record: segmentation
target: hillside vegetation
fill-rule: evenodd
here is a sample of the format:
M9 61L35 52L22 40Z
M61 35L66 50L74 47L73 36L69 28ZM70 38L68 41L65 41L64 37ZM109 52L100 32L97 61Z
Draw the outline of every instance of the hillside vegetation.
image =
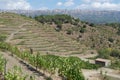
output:
M3 36L2 37L10 35L13 31L14 32L14 36L10 41L9 43L18 45L21 48L28 49L32 48L34 52L40 52L44 54L57 54L55 55L64 54L73 54L86 53L87 50L96 50L98 51L102 49L107 48L119 50L120 48L120 38L119 34L120 30L119 24L115 23L108 24L104 25L96 25L94 24L81 21L80 20L75 18L68 15L46 15L36 16L35 19L31 19L27 17L11 13L1 13L0 16L1 17L0 32ZM16 32L16 30L17 30L19 31Z
M29 16L33 16L31 17L38 15L36 16L43 15L48 15L63 14L67 14L73 16L82 20L83 21L87 21L91 23L103 24L106 23L113 23L118 22L119 24L120 20L120 11L110 10L87 10L75 9L71 10L61 9L57 9L53 10L30 10L32 11L28 10L30 11L24 10L11 10L13 11L9 10L9 12L14 12L19 14L23 14Z
M96 69L100 66L93 64L88 63L90 62L85 62L80 59L76 57L63 57L52 55L42 55L39 53L38 53L35 55L30 54L30 52L26 50L27 51L20 51L17 47L13 46L10 45L6 43L1 43L0 41L0 49L4 50L8 50L9 51L16 55L22 59L28 62L32 65L36 67L37 68L41 69L50 73L51 75L56 73L57 70L58 75L62 77L63 79L72 80L84 80L84 77L82 73L81 69Z
M86 54L88 53L93 54L95 53L90 50L98 51L98 53L99 53L97 57L105 58L113 60L112 65L111 67L116 69L116 68L120 69L120 63L118 63L120 58L120 50L119 52L120 46L120 37L119 33L120 27L119 29L119 24L115 24L97 25L90 23L84 22L77 19L68 15L57 15L37 16L33 19L22 15L19 15L11 13L0 13L0 48L1 52L6 50L11 52L11 53L16 55L30 64L36 67L45 71L49 72L51 75L56 73L56 70L59 76L63 77L63 79L74 80L80 80L78 79L84 80L84 77L81 71L81 69L96 69L99 67L96 65L88 63L90 62L85 62L78 58L80 54ZM66 57L73 55L74 55L77 57Z
M43 23L43 24L45 23L49 23L47 24L51 25L51 29L53 27L56 29L58 27L58 23L57 23L58 21L61 26L60 30L61 32L62 33L68 37L73 38L75 40L76 40L82 44L83 44L89 47L94 49L109 48L115 48L119 49L120 48L119 44L120 46L120 35L119 37L120 31L120 25L118 23L114 23L103 25L96 25L92 23L89 23L81 21L78 19L76 19L70 16L64 15L51 15L53 16L48 15L42 16L44 15L36 17L35 18L36 20Z
M103 25L96 25L94 24L81 21L78 19L76 19L70 16L67 16L67 19L66 16L67 15L60 15L56 18L55 18L57 15L52 16L49 15L45 16L47 15L43 16L44 15L36 17L34 18L38 21L41 22L41 20L42 20L43 25L44 23L44 19L42 19L40 18L44 18L48 20L45 20L45 24L46 23L48 23L52 28L56 29L58 26L59 25L55 22L61 20L60 22L61 28L60 26L59 32L62 33L68 37L74 39L72 40L76 40L79 43L88 47L91 49L94 49L98 51L99 55L97 57L103 58L106 59L110 59L112 60L112 64L111 67L113 68L120 69L120 62L119 64L120 56L120 24L118 23L111 23ZM64 20L62 20L60 19L64 16L65 17ZM57 21L51 20L54 16L55 20ZM50 16L51 18L50 20Z
M1 35L0 48L1 51L9 51L12 53L11 55L15 54L16 55L22 59L26 61L30 64L38 68L48 72L52 75L52 74L56 74L56 70L58 75L66 79L72 80L76 80L79 79L84 80L84 77L81 71L82 68L92 69L97 68L97 66L83 61L80 59L76 57L67 57L53 56L56 55L67 55L75 53L82 53L83 51L89 49L84 45L82 45L75 40L71 39L73 38L68 37L62 33L60 33L54 28L52 28L48 23L42 24L34 20L27 17L14 14L10 13L0 13L1 17L0 15L2 21L0 25L0 31ZM11 22L6 22L8 18L9 18ZM31 48L33 50L30 52ZM73 63L73 62L75 62L74 66ZM13 76L16 76L14 73ZM45 55L45 54L49 54L49 55ZM53 55L50 55L51 53ZM20 19L20 23L19 21ZM15 25L14 23L15 21ZM8 77L9 79L9 76Z
M12 33L12 35L15 35L11 37L13 39L10 39L9 43L18 45L21 49L28 49L29 51L30 47L34 52L40 52L44 54L55 54L57 55L64 54L62 55L67 54L80 53L84 51L82 50L85 50L90 49L84 45L83 46L80 42L79 44L76 40L74 40L71 38L67 36L62 33L58 33L58 32L61 28L61 23L56 27L51 27L51 25L50 25L45 22L45 24L40 23L36 21L33 19L28 18L24 16L19 17L21 16L19 14L17 17L15 13L15 17L13 13L12 17L13 15L14 16L16 20L15 20L16 22L21 23L21 25L19 24L16 26L14 26L14 25L10 23L8 24L12 26L5 25L1 25L0 30L2 34L3 34L3 33L7 35L7 34L11 34ZM7 13L0 13L5 15L7 16L11 16ZM8 19L3 16L5 20ZM61 19L63 18L60 15ZM59 21L55 20L58 22L59 22L61 21ZM63 20L61 20L62 23ZM70 20L72 20L71 18ZM22 23L21 21L22 19ZM13 33L11 32L15 32ZM43 20L44 22L44 19ZM20 22L19 21L20 19Z

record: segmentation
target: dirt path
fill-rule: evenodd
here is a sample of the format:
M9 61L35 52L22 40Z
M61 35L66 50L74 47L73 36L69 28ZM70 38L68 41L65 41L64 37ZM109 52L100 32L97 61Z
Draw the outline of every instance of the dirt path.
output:
M43 74L37 71L29 65L24 63L23 61L19 60L14 57L10 55L10 52L0 52L0 54L4 55L3 56L7 61L6 67L6 71L10 70L11 69L15 66L17 66L21 68L23 72L23 76L24 75L34 76L35 78L35 80L45 80L46 76ZM29 77L28 80L30 80Z
M49 73L44 71L43 73L43 70L36 70L34 66L32 66L28 63L17 57L15 55L13 56L9 55L12 53L8 52L0 52L0 54L2 54L5 59L7 59L6 71L9 71L7 70L14 68L12 67L17 66L21 68L24 73L23 75L25 75L34 76L35 78L35 80L46 80L46 78L47 78L51 75ZM26 30L25 29L24 25L27 25L29 23L25 23L21 25L17 28L19 29L10 34L6 40L5 41L5 42L10 43L11 43L11 41L14 37L15 34L22 30ZM60 79L62 78L57 75L53 75L50 77L54 80L62 80ZM30 78L26 79L29 80L30 80Z
M45 80L46 76L38 71L37 72L34 68L27 64L22 61L21 61L14 57L10 55L10 52L0 52L0 54L4 55L3 56L7 61L6 67L6 71L9 71L7 70L14 68L12 67L17 66L21 68L24 73L23 75L25 75L34 76L35 78L35 80ZM17 28L19 29L14 32L9 35L11 36L7 36L9 37L4 41L8 43L12 40L10 39L13 39L14 35L23 29L24 29L23 26L28 24L26 23L25 23L21 25ZM30 80L29 77L28 80Z
M111 80L120 80L120 75L119 70L109 69L111 68L106 68L102 67L104 68L100 68L97 70L92 70L82 69L83 75L85 76L86 80L103 80L103 76L109 76L107 77Z
M11 39L13 39L14 35L23 29L23 26L28 24L29 23L25 23L21 25L17 28L19 29L15 31L16 32L11 33L9 37L4 41L6 42L10 42Z

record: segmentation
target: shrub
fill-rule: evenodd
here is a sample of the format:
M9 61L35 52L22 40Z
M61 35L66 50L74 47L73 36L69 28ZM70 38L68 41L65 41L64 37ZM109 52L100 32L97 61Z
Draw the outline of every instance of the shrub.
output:
M120 28L119 26L117 33L119 36L120 34Z
M57 29L58 27L61 31L62 27L62 24L57 24Z
M82 33L83 33L87 30L86 29L82 27L79 32Z
M116 50L112 50L110 56L115 57L116 57L120 58L120 51Z
M56 28L54 29L59 32L60 31L62 30L62 24L57 24Z
M6 35L4 35L0 34L0 41L2 41L2 42L6 39Z
M114 39L112 38L108 38L108 41L112 43L113 41L114 43Z
M88 26L84 25L83 24L83 28L86 28Z
M73 34L73 32L70 28L69 30L68 28L67 33L69 35Z
M99 55L98 57L105 58L106 59L110 57L110 53L111 51L109 49L105 48L106 49L101 49L98 51Z
M90 22L89 26L94 27L95 27L95 24L91 23Z

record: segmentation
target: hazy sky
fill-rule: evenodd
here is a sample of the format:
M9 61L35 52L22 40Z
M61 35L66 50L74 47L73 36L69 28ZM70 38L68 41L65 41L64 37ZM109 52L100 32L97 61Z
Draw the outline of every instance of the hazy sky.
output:
M90 9L105 10L119 10L120 12L120 0L0 0L0 9L26 9L24 10L29 9L38 9L36 10L43 9L41 10L48 9Z

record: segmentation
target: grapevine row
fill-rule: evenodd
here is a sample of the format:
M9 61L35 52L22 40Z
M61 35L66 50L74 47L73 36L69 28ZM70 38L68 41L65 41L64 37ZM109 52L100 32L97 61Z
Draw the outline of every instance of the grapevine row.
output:
M37 55L32 54L31 55L29 51L27 51L21 52L17 47L9 45L9 44L1 42L0 44L0 48L6 50L10 51L11 52L19 57L24 60L28 62L37 68L41 69L50 73L51 73L51 75L56 73L56 71L59 75L60 76L64 78L64 79L71 80L84 80L84 77L81 71L82 68L87 69L96 69L99 67L96 65L88 63L90 62L85 62L76 57L63 57L52 55L40 55L40 53L35 54Z

